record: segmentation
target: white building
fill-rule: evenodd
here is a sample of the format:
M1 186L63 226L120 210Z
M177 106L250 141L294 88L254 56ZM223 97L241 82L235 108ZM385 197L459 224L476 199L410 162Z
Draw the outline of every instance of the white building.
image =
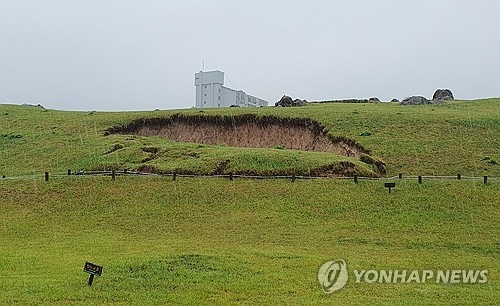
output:
M258 98L251 96L240 90L231 89L224 86L224 73L220 71L213 71L205 72L201 71L195 74L196 98L196 108L203 108L229 107L233 105L243 107L255 107L268 106L268 102Z

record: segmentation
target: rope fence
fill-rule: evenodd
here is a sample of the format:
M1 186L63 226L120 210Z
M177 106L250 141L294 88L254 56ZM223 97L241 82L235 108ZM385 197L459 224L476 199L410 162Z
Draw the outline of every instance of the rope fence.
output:
M483 181L484 185L491 181L499 181L500 177L492 177L486 176L480 177L456 175L457 176L418 176L412 175L406 176L401 173L397 176L389 177L375 177L347 176L319 176L289 175L253 175L227 174L207 175L169 173L163 174L150 173L125 170L121 171L111 170L113 171L79 171L73 172L69 170L66 172L55 172L51 173L47 172L44 173L10 177L3 175L0 180L18 180L42 178L46 181L51 177L62 177L109 176L113 181L119 176L144 176L171 177L174 181L178 178L225 178L230 180L237 179L259 179L263 180L276 179L285 179L293 181L300 180L332 179L341 180L351 180L358 184L358 180L373 181L406 180L415 180L422 184L424 180L454 180Z

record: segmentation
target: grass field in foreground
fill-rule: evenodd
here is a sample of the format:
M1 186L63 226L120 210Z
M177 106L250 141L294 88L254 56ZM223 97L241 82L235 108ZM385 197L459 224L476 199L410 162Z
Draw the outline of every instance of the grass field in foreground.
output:
M325 125L331 134L353 139L371 151L372 155L386 161L389 177L400 172L415 175L455 175L459 172L467 176L500 176L500 98L474 101L450 101L440 105L402 106L392 103L343 104L339 103L314 104L297 108L239 108L175 110L142 112L67 112L39 109L26 106L0 105L0 175L12 176L36 173L64 171L68 169L81 170L112 168L122 169L126 167L131 169L149 165L168 171L175 169L201 173L210 173L223 160L230 160L227 171L246 169L262 174L296 171L307 174L308 169L338 163L339 158L331 154L271 149L245 149L181 143L155 137L138 137L134 138L124 135L103 136L104 131L112 126L125 124L136 118L168 116L176 113L230 116L248 113L298 118L311 118ZM148 161L148 154L140 149L152 146L159 148L161 153L159 159ZM107 155L117 144L124 148ZM360 165L360 174L369 174L366 168Z
M212 303L315 304L379 304L494 303L500 299L500 227L499 184L464 181L425 181L422 186L412 181L399 181L397 187L390 196L379 181L361 181L358 186L349 181L325 179L291 183L287 180L229 180L208 178L171 180L157 177L120 177L113 182L103 177L64 177L44 182L40 179L0 181L0 303L120 303L153 304L169 302L204 304ZM483 285L403 284L357 284L351 279L345 288L331 295L324 295L316 279L319 266L333 259L345 259L351 269L489 269L488 283ZM86 284L87 276L81 269L87 260L103 265L105 270L90 289Z

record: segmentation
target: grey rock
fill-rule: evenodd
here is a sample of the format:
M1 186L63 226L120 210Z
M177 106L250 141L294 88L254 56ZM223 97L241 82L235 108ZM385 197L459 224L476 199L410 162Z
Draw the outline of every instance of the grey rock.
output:
M400 102L400 105L419 105L430 104L434 104L434 102L432 101L427 100L425 97L421 96L413 96L406 98Z
M377 97L370 97L368 101L372 103L376 103L381 102L379 98Z
M281 101L276 102L275 105L277 107L296 107L304 105L304 101L299 99L296 99L294 100L290 97L285 95L279 100Z
M395 98L391 100L391 102L395 102L399 103L400 101L396 98Z
M452 92L448 89L437 89L434 94L433 96L433 100L454 100L454 97Z

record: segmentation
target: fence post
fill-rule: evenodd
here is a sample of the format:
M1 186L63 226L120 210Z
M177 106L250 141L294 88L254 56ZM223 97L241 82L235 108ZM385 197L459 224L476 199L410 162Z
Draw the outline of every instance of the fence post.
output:
M459 172L457 175L457 180L461 180L461 175Z
M128 169L126 167L123 172L124 172L125 175L128 171Z
M116 171L114 170L112 170L112 180L115 180L116 176Z
M354 183L357 184L358 184L358 176L356 175L354 175Z
M172 176L172 180L175 181L176 181L176 172L174 171Z
M48 181L49 179L49 172L45 172L45 181Z
M421 184L422 184L422 176L418 176L418 183Z
M403 177L403 173L399 173L399 179L402 179Z
M2 179L5 179L6 177L6 175L2 175Z
M229 176L229 180L232 181L233 181L233 173L230 173Z
M70 176L71 174L71 169L68 169L67 171L67 175Z
M483 178L484 180L484 184L487 184L488 178L488 176L484 176Z
M292 180L291 181L292 183L295 182L296 178L295 173L293 173L292 176Z

